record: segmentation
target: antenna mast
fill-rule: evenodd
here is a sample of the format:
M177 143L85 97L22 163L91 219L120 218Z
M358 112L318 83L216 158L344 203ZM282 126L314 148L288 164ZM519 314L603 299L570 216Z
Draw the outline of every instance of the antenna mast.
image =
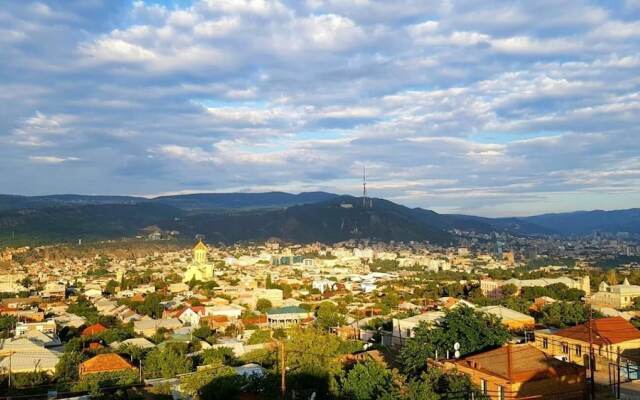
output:
M367 166L363 165L363 208L366 208L367 206L367 199L366 180L366 167Z

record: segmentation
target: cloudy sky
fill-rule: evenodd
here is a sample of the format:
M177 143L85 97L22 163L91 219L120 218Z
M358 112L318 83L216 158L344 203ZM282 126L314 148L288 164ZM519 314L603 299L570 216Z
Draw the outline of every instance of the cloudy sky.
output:
M640 207L640 0L615 1L547 0L507 2L436 0L210 0L140 1L94 0L36 1L3 1L0 20L0 192L22 194L80 193L150 195L185 192L285 190L294 192L316 190L358 194L364 164L368 170L370 195L439 211L495 215L521 215L579 209Z

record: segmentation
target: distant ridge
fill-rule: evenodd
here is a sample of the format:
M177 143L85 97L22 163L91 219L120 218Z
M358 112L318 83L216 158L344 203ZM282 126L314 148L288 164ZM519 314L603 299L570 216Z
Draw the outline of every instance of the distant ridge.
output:
M144 204L149 203L169 205L186 210L213 210L267 208L280 208L294 205L321 202L337 197L338 195L317 191L315 192L304 192L296 194L281 192L249 193L206 193L163 196L152 198L129 196L114 196L66 194L39 196L0 195L0 211L32 208L36 209L63 206L118 204Z
M318 241L330 243L353 239L371 238L386 241L425 241L445 245L455 244L455 231L472 231L478 233L506 232L520 236L543 235L586 235L595 232L627 232L640 236L640 209L605 211L598 210L551 214L527 217L489 218L464 215L441 214L423 208L410 208L382 199L371 199L373 207L363 207L362 197L342 196L324 192L306 192L295 194L280 192L262 193L216 193L163 196L151 199L128 196L94 196L74 195L28 196L0 195L0 246L12 243L48 243L64 241L75 241L80 237L88 240L130 237L153 225L168 231L180 231L180 237L191 238L198 233L206 234L208 240L225 242L258 241L274 238L301 243Z

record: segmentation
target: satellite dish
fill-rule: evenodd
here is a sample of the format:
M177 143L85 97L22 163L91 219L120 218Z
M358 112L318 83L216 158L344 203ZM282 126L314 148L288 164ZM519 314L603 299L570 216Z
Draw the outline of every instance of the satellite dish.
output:
M459 358L461 354L460 355L460 351L456 350L454 354L454 356L457 360Z
M459 349L460 351L460 347L461 347L459 343L457 341L454 345L454 350L458 351Z

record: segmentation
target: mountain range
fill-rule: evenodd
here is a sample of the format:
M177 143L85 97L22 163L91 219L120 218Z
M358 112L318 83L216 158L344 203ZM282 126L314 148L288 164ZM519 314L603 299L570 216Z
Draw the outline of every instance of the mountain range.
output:
M210 242L231 242L277 238L288 241L303 243L317 241L330 243L355 238L373 238L385 241L427 240L433 243L448 245L455 242L454 230L473 231L480 233L507 232L519 235L585 235L595 231L640 233L640 209L605 211L601 210L539 215L528 217L494 218L439 213L421 208L411 208L382 199L370 199L370 204L364 207L362 198L344 196L323 192L306 192L295 194L280 192L262 193L205 193L155 197L66 195L32 196L0 195L0 244L27 243L47 243L65 241L104 239L133 236L150 227L180 232L180 237L191 239L195 234L204 234Z

